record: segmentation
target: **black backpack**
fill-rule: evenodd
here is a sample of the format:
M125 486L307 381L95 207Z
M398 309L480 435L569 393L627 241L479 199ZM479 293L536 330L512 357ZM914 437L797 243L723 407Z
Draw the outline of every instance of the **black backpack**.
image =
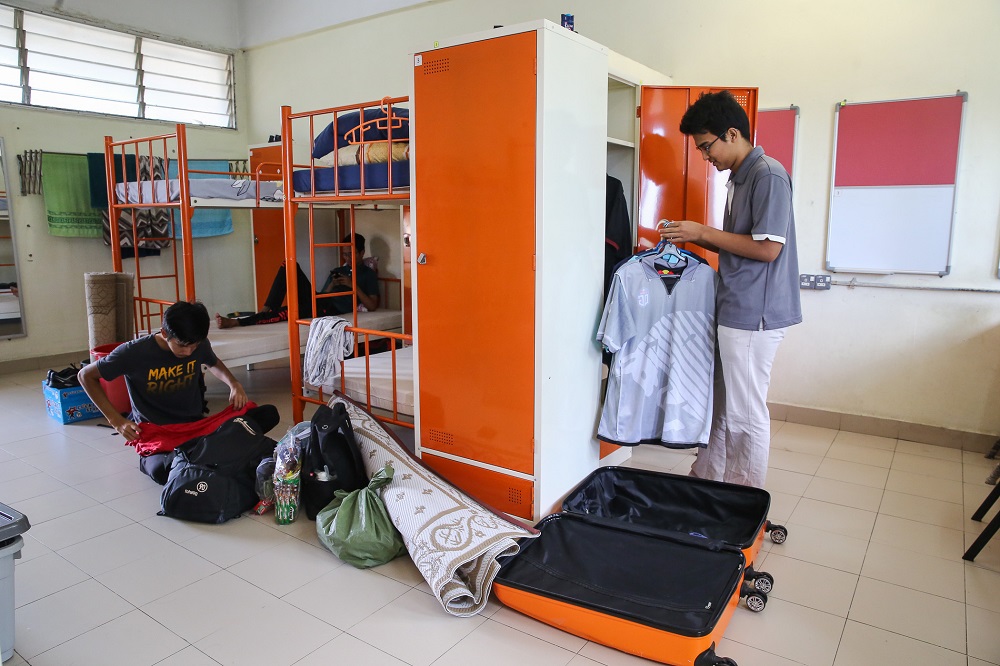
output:
M368 479L347 411L343 403L335 403L333 408L322 404L312 417L310 436L303 450L301 472L300 502L310 520L315 520L316 515L332 501L336 490L354 491L367 486Z
M178 447L162 494L160 515L191 521L209 523L221 523L253 508L258 499L255 488L257 464L273 454L276 442L262 433L259 425L251 418L237 417L224 423L213 433L190 440Z

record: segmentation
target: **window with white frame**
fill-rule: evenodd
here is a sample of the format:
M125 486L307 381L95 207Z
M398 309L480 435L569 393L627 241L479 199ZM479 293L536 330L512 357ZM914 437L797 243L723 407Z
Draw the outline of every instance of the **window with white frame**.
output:
M63 109L230 128L235 126L232 57L227 54L189 47L20 10L0 6L0 101Z

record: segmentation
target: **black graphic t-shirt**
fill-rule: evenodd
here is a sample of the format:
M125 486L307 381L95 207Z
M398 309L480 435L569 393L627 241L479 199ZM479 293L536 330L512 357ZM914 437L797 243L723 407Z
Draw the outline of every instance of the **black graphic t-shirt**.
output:
M194 421L202 418L202 397L200 386L203 365L214 366L218 360L208 340L201 342L190 357L179 358L170 351L162 349L155 340L155 333L118 346L111 354L97 361L97 366L102 379L109 381L124 375L133 407L132 418L137 421L145 421L160 425Z

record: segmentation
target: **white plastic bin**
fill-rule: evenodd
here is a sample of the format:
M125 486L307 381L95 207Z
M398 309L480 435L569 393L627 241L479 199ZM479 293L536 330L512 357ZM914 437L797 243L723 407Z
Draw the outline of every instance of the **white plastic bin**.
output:
M14 559L21 557L23 539L20 535L29 529L30 525L27 517L4 504L0 504L0 661L6 661L12 657L14 652L14 613L15 607L14 584Z
M14 559L20 558L23 544L23 538L19 536L1 543L7 544L0 547L0 661L6 661L12 657L14 652L14 621L15 601L14 578Z

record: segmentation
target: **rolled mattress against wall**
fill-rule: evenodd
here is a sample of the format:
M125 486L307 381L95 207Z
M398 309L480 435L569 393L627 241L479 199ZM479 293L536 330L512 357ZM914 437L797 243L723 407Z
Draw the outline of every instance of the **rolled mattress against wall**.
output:
M130 273L98 272L89 272L84 275L88 320L89 348L130 340L134 335L133 303L134 287L134 276Z

